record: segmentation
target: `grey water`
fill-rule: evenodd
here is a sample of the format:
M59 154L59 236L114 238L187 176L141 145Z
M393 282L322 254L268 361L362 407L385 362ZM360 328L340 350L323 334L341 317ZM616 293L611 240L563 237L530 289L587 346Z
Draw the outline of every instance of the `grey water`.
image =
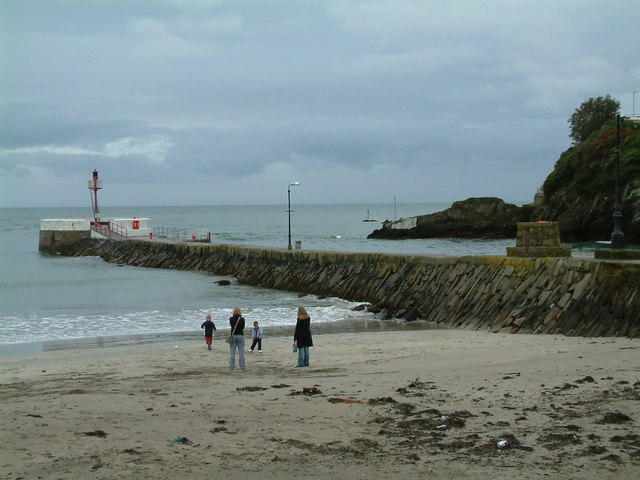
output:
M82 218L91 216L91 208L20 208L0 210L0 345L88 338L105 338L121 335L161 335L180 332L197 334L206 314L211 314L217 326L228 330L228 319L234 306L240 305L248 322L258 321L266 331L294 324L297 306L303 305L308 308L313 321L327 323L355 319L374 320L373 314L351 310L359 303L334 298L300 297L295 293L241 285L231 279L230 286L219 286L215 282L223 278L209 273L141 268L109 264L96 257L66 257L39 253L38 248L40 219L45 218ZM291 242L300 241L303 249L355 252L372 252L426 255L504 255L506 247L515 245L515 240L466 240L444 239L404 240L372 240L365 238L385 220L430 213L447 208L449 204L426 203L422 204L324 205L301 205L291 208ZM286 204L265 206L128 207L102 208L102 217L148 217L152 227L177 227L211 232L211 242L286 248L288 241L288 213ZM364 222L368 213L376 222Z

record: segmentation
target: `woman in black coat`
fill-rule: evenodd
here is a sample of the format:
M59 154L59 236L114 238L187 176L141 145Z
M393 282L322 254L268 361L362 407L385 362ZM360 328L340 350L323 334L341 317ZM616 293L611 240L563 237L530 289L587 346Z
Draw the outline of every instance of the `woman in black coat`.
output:
M313 346L312 336L310 329L310 317L305 308L300 306L298 309L296 326L294 336L294 342L297 346L298 350L298 359L296 367L308 367L310 358L309 347Z

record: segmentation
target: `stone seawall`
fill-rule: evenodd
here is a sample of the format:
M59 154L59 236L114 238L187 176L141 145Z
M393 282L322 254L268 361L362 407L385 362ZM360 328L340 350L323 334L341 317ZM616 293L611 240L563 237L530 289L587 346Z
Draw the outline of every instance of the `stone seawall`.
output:
M589 336L619 336L640 337L640 265L636 263L612 262L567 258L461 257L433 257L371 253L346 253L275 249L227 245L158 243L145 241L107 241L87 240L66 248L62 253L71 256L98 255L108 262L147 267L201 271L236 277L240 283L319 295L336 296L352 301L367 302L386 310L387 315L401 315L408 319L420 318L443 326L511 333L538 333Z

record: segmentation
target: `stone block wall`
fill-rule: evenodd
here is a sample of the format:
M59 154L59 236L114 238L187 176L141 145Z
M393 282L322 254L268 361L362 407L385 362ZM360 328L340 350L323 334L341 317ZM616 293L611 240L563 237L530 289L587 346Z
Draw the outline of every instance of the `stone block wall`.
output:
M560 247L560 235L558 222L518 222L518 227L516 239L516 247Z
M619 336L640 337L640 264L565 258L462 257L433 257L371 253L354 253L294 251L228 245L188 244L172 244L141 241L104 241L88 240L69 247L63 253L69 255L99 255L106 261L137 266L202 271L236 277L241 283L319 295L334 296L357 302L368 302L383 309L388 316L401 315L407 318L420 318L442 326L508 333L538 333L592 336Z
M91 232L88 228L87 230L40 230L39 237L39 251L50 253L58 253L62 249L69 246L73 246L91 237Z

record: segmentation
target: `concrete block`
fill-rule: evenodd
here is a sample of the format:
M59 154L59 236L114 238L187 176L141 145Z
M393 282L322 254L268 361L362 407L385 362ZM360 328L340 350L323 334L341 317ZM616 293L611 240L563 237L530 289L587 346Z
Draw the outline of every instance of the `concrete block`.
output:
M568 247L561 247L560 243L559 226L557 222L519 222L518 227L515 247L507 247L507 256L520 257L566 257L571 255L571 249Z

